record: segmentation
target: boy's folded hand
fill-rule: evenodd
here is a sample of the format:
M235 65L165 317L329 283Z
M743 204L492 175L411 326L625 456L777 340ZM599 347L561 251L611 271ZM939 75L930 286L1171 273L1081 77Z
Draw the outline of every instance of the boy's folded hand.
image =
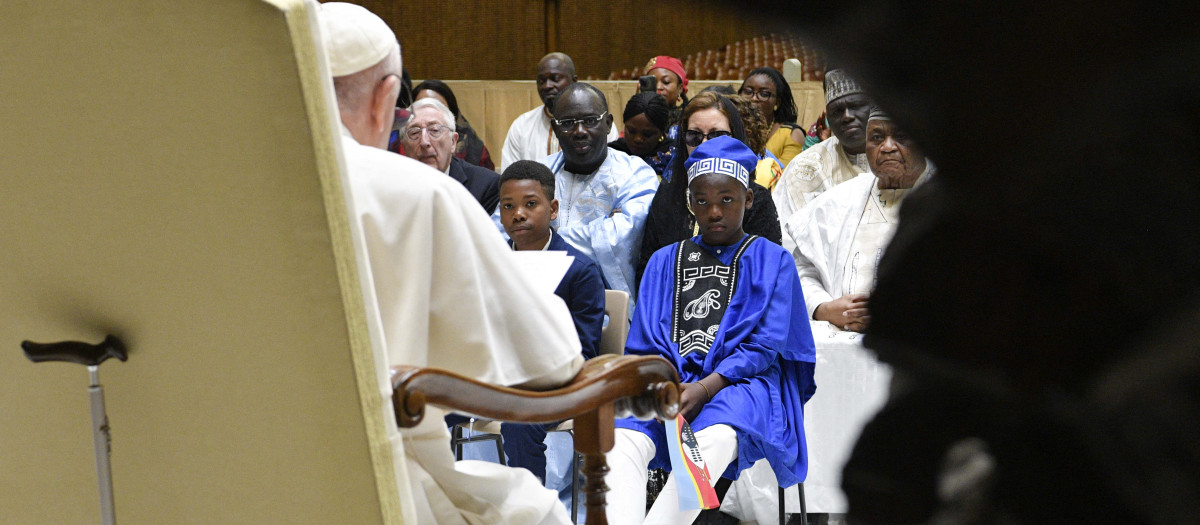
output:
M704 405L709 401L708 395L703 387L698 383L681 383L680 404L680 412L687 421L691 422L699 412Z

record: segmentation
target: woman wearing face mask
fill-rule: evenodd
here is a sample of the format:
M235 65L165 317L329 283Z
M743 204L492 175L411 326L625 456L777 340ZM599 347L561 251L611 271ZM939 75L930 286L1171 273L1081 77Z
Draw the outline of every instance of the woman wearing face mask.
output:
M661 177L675 150L675 141L665 136L668 127L670 110L663 96L649 92L639 92L629 100L623 112L624 130L623 137L609 143L609 147L641 158Z
M697 223L687 204L687 176L673 177L661 183L651 205L645 224L640 252L635 268L639 282L650 256L659 248L694 236L698 230ZM678 151L672 158L669 168L672 173L685 173L683 163L693 150L707 140L720 136L730 135L746 144L747 140L746 131L735 103L722 96L712 92L696 95L683 109L679 126L682 145L677 146ZM781 244L782 234L774 204L769 197L755 200L753 206L745 210L744 228L747 233L761 236L777 244ZM768 190L751 181L750 188L757 195L769 195Z

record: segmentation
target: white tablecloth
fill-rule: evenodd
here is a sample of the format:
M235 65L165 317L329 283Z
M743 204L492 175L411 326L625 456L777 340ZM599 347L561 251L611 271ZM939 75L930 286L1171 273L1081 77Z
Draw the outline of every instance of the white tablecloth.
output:
M805 430L809 461L808 477L804 484L808 513L847 513L846 498L840 488L841 472L862 429L886 401L892 370L875 359L874 354L862 347L862 334L838 331L825 322L812 322L817 358L815 370L816 394L805 406ZM777 523L777 481L765 459L743 472L727 494L721 509L745 522L764 524ZM785 493L785 507L788 513L798 513L800 509L795 486Z
M815 368L816 394L805 406L805 427L809 457L809 474L804 484L806 500L809 512L832 513L845 513L847 508L846 498L840 488L841 472L862 429L887 400L889 385L892 373L890 367L876 360L875 355L862 346L862 335L854 332L840 332L824 322L813 322L812 326L818 361ZM798 505L794 492L789 490L788 509Z

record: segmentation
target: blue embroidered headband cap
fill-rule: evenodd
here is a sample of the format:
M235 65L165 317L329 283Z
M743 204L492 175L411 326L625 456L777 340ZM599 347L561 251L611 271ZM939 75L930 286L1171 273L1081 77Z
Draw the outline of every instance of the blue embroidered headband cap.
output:
M717 173L727 175L739 181L743 186L748 187L750 175L757 165L758 159L751 149L739 140L731 136L721 136L706 141L696 148L685 162L689 184L696 178L704 174Z
M360 6L347 3L331 2L322 4L318 13L329 65L332 76L337 77L358 73L379 63L391 52L399 47L394 33L381 18Z
M831 69L826 72L824 79L825 101L827 104L839 98L850 95L864 93L863 89L854 79L850 77L841 69Z

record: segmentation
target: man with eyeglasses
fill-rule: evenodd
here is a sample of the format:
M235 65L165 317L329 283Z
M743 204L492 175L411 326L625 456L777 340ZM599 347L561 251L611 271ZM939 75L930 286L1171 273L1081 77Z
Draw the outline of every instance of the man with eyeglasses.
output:
M400 82L401 58L396 36L383 20L358 5L330 1L321 5L318 15L337 99L347 186L352 198L354 232L365 249L367 270L358 272L371 293L366 297L367 321L381 332L383 343L375 346L376 392L392 448L385 461L394 468L405 523L568 524L571 520L554 492L546 489L530 471L480 462L456 462L448 444L450 437L439 408L427 407L424 421L412 429L399 429L394 422L388 373L390 365L411 364L441 368L481 381L502 385L544 389L558 386L573 378L584 363L571 315L560 298L540 289L522 272L509 247L492 230L487 217L461 185L417 161L386 151ZM496 297L503 297L503 308L495 308Z
M546 54L539 62L536 71L536 88L543 105L522 114L513 121L506 137L497 171L503 173L503 168L520 160L530 160L537 161L560 150L559 143L551 127L555 99L570 85L577 81L575 66L570 56L560 52ZM616 127L611 127L608 133L608 143L619 139Z
M537 159L556 175L555 197L559 202L558 218L551 224L562 238L598 263L608 288L625 291L630 295L631 313L636 300L637 286L633 263L638 254L644 223L658 183L657 174L640 158L607 147L613 122L604 94L590 84L578 82L566 87L555 100L553 130L562 151ZM499 227L500 221L497 213L492 216Z
M453 114L445 104L433 98L426 98L414 102L409 110L411 115L404 128L401 138L405 155L445 173L462 184L483 207L488 214L495 212L499 198L499 175L488 169L469 164L453 155L459 138Z
M872 103L859 84L840 69L831 69L826 72L824 83L826 104L826 118L833 136L805 150L788 164L772 193L781 223L786 224L791 217L824 191L866 172L870 172L865 153L865 132ZM785 235L783 247L790 250L794 248L789 237Z

